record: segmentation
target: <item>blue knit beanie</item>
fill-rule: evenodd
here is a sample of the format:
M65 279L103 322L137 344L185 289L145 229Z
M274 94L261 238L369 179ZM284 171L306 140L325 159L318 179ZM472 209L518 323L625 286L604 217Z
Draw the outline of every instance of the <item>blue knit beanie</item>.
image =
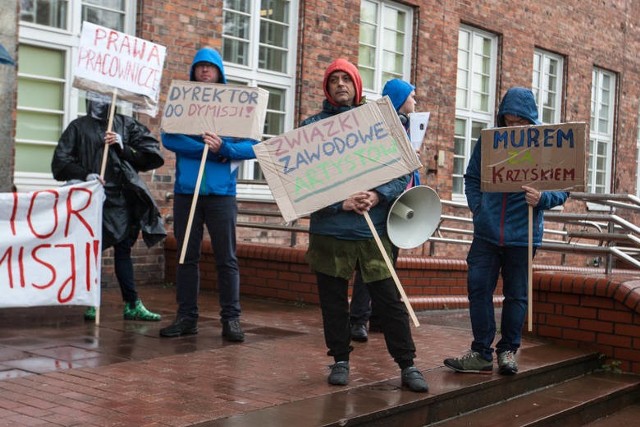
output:
M382 96L386 96L388 95L396 111L398 111L411 93L411 92L415 90L415 86L403 80L399 79L393 79L386 82L382 92Z

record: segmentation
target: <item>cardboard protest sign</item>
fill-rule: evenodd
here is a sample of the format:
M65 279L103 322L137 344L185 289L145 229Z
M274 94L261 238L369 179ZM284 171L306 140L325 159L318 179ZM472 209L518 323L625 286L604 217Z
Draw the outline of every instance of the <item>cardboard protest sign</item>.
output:
M131 102L135 105L140 106L143 111L154 116L157 111L161 79L166 53L166 47L112 29L96 25L85 21L82 26L82 30L78 54L74 66L74 87L104 94L112 94L118 88L118 98Z
M104 190L98 180L73 185L27 193L0 193L0 307L18 307L56 305L77 305L100 306L102 218Z
M354 193L371 189L415 170L421 166L395 111L387 96L379 100L272 138L254 146L256 156L284 219L290 221L342 200Z
M482 154L481 163L481 190L488 192L521 192L524 184L540 190L584 191L585 181L586 123L562 123L560 124L494 128L481 131Z
M241 137L261 140L266 115L269 92L263 89L254 87L224 84L216 84L186 81L174 80L169 90L163 112L161 127L164 132L199 135L206 131L212 131L222 136Z

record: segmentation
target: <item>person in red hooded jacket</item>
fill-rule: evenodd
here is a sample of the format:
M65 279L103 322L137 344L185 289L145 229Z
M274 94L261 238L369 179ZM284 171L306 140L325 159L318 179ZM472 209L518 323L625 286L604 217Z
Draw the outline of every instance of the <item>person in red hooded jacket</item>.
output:
M351 345L348 292L349 281L356 270L360 272L364 283L377 307L388 351L400 368L402 385L416 392L428 392L428 386L422 374L414 365L415 345L412 339L408 313L363 214L368 212L379 236L386 246L387 254L391 258L391 243L386 234L386 216L391 203L401 194L408 184L410 176L406 175L369 190L357 192L345 200L326 207L311 214L309 244L306 259L316 275L324 329L325 342L334 361L328 379L329 385L348 385L350 365L349 356L353 349ZM323 87L326 98L321 112L300 123L304 126L349 110L363 104L362 81L357 68L346 59L337 59L330 64L324 74Z

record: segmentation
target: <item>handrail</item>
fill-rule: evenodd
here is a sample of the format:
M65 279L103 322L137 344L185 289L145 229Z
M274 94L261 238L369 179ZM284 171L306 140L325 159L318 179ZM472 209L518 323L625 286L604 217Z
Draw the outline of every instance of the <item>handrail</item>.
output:
M640 269L640 261L634 257L640 256L640 227L616 214L616 209L626 209L634 213L640 212L640 198L632 195L619 194L571 193L571 199L594 203L609 207L609 212L592 212L580 213L551 210L545 212L545 227L540 251L562 252L562 261L564 265L566 254L592 255L604 258L606 272L611 272L614 257ZM472 219L466 203L445 200L441 200L443 208L447 213L442 215L437 228L428 241L430 255L435 255L439 244L470 245L473 233ZM237 226L242 227L291 232L290 245L292 247L298 244L297 233L308 233L308 221L295 221L289 224L285 222L273 201L260 201L258 208L243 206L244 200L240 205ZM252 220L251 217L262 217L261 221ZM279 218L279 221L267 220L267 218ZM169 223L172 219L169 214L166 219Z

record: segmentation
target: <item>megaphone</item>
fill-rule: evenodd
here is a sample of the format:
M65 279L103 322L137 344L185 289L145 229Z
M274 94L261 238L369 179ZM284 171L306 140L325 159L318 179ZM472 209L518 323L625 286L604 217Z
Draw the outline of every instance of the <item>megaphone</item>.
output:
M438 227L442 211L442 205L439 197L435 191L428 186L420 185L408 189L395 200L390 209L387 218L387 234L393 244L399 248L407 249L416 247L428 240Z

